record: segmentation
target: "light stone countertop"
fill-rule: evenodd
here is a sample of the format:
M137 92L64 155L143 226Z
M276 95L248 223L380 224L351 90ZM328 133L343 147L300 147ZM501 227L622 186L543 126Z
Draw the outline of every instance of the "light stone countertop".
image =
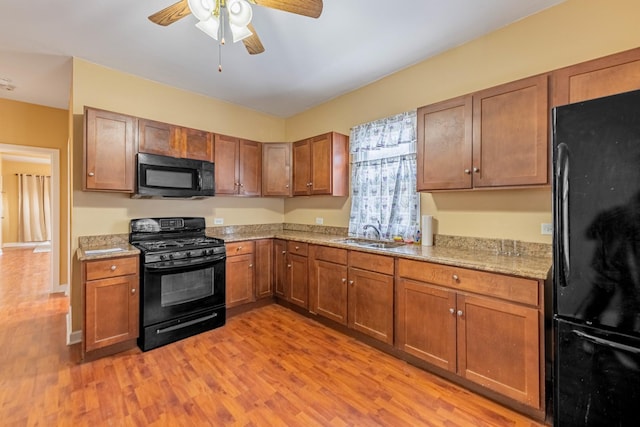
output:
M344 233L329 233L299 230L275 229L256 227L248 227L248 231L240 232L229 232L228 228L210 227L205 230L208 236L221 238L226 242L233 242L274 238L328 246L421 261L425 261L452 266L505 274L534 279L547 279L551 271L552 261L550 253L550 245L537 245L534 251L529 250L527 243L522 244L525 252L534 253L517 256L500 254L496 249L487 249L486 242L477 243L482 239L448 237L445 239L438 236L435 246L425 246L414 244L408 244L393 248L377 249L339 242L347 237ZM82 261L137 255L141 252L128 243L128 234L93 236L80 237L77 258Z

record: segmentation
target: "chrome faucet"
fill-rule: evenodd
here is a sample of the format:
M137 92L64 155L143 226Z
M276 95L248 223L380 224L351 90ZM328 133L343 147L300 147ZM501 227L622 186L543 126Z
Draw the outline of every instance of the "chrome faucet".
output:
M380 228L372 224L365 224L363 227L363 228L365 235L368 228L373 228L373 230L377 233L377 237L379 241L381 238L381 233Z

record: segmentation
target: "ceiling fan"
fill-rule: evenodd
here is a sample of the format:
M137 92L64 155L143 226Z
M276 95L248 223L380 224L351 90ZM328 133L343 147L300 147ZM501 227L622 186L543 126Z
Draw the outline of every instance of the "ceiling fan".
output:
M199 21L195 26L224 45L224 20L228 19L234 42L242 40L248 52L253 55L261 53L265 50L251 22L252 14L250 4L267 7L314 18L318 18L322 12L323 6L323 0L181 0L147 17L153 22L163 26L169 25L190 14L194 15ZM226 19L222 9L226 9L228 18Z

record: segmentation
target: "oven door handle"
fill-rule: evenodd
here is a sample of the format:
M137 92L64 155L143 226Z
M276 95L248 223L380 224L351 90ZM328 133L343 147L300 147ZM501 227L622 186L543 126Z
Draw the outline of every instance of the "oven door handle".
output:
M218 316L217 312L212 314L213 315L209 315L199 318L182 323L164 328L155 330L157 335L166 333L180 329L196 324L200 323L205 322Z
M168 270L181 268L195 266L200 266L208 264L213 264L217 262L222 261L226 259L226 255L221 255L217 256L193 260L177 260L171 261L169 265L163 262L158 264L145 264L144 267L147 270L151 271Z

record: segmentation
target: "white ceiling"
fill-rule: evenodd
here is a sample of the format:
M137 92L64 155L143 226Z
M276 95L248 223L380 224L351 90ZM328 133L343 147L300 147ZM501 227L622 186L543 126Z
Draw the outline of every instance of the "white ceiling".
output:
M197 20L190 15L167 27L154 24L146 17L178 0L112 0L100 1L78 0L1 0L0 5L0 79L9 79L16 88L12 92L0 90L0 97L59 108L67 109L71 76L71 57L76 57L114 69L281 117L288 117L355 89L558 3L563 0L325 0L322 16L315 19L254 5L252 22L267 51L258 55L249 55L241 42L233 44L229 39L221 51L223 72L218 72L218 43L193 26Z

